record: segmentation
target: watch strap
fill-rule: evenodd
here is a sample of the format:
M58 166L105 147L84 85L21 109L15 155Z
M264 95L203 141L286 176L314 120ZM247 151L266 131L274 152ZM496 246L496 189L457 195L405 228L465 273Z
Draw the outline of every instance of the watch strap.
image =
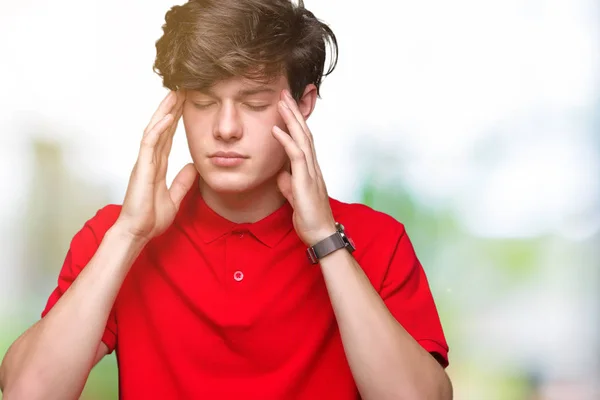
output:
M308 249L309 258L312 263L315 264L322 258L328 254L332 253L337 250L346 247L346 243L338 231L332 235L322 240L318 243Z
M347 248L352 252L354 248L345 238L342 225L338 225L338 231L307 249L307 254L309 259L312 264L317 264L320 259L333 252L343 248Z

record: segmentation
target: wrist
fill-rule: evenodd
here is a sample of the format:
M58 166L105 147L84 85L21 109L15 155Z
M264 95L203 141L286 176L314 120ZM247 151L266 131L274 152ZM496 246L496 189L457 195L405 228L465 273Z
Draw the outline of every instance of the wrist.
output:
M324 256L319 259L318 263L322 269L333 268L339 270L339 266L343 264L351 265L350 262L351 260L355 260L351 253L346 248L340 248ZM336 266L335 268L332 266Z
M337 232L337 228L334 222L329 225L331 226L327 226L317 231L311 238L308 242L308 246L313 246L329 237Z
M327 230L323 229L318 237L315 236L316 241L310 246L306 250L309 261L313 264L317 264L322 259L332 253L342 249L347 249L351 253L355 251L354 241L345 234L345 229L343 225L336 222L331 230Z
M108 230L106 235L111 237L113 240L123 244L128 247L135 250L136 249L140 250L150 241L145 237L132 234L130 229L122 222L118 221Z

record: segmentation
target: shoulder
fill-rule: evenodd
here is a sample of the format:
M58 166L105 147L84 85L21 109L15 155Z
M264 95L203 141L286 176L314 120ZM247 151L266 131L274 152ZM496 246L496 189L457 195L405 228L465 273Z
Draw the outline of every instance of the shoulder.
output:
M108 204L101 208L90 218L86 221L85 226L88 226L95 234L99 236L103 236L114 224L118 218L121 211L121 205L113 204Z
M347 231L351 231L355 234L372 236L377 235L393 236L397 239L406 233L404 224L394 217L388 214L361 203L354 203L344 202L330 197L330 203L334 217L337 221L344 225Z
M75 280L79 274L92 258L98 248L106 233L116 221L120 213L121 206L111 204L98 209L95 214L89 217L86 221L82 223L79 229L74 235L71 240L58 277L57 286L51 294L42 315L44 317Z
M116 205L107 205L95 211L97 212L83 223L71 239L61 271L61 276L63 280L72 280L84 267L91 259L97 250L106 233L116 221L119 215L121 207Z
M364 269L369 270L374 268L378 270L384 266L389 264L393 258L398 256L398 247L410 243L404 224L389 214L375 209L362 203L350 203L330 198L330 202L335 221L343 225L347 235L354 243L356 247L355 257L360 260ZM405 260L410 263L409 259Z
M71 247L86 244L98 246L106 233L114 224L118 218L121 210L121 206L116 204L108 204L98 209L95 214L89 217L83 224L79 231L75 235L71 244Z
M406 276L410 276L416 265L418 265L416 256L406 232L405 225L391 215L360 203L349 203L330 198L330 203L335 220L344 226L346 234L354 243L356 248L354 256L376 289L380 292L384 286L384 280L396 277L401 280Z

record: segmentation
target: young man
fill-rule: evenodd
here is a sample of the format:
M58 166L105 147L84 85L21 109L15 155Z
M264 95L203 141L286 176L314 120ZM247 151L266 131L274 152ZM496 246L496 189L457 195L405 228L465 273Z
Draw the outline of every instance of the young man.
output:
M156 69L171 90L147 125L123 204L103 207L73 238L58 280L40 320L17 339L5 356L0 371L0 381L6 400L35 399L77 399L93 366L107 354L117 351L121 399L450 399L453 393L446 372L448 348L424 272L401 222L360 204L348 204L329 197L315 153L312 134L306 123L315 106L324 69L326 42L337 46L333 32L300 4L296 6L286 0L195 0L168 11L163 36L157 43ZM177 123L182 116L193 163L182 168L169 189L165 181L167 161Z

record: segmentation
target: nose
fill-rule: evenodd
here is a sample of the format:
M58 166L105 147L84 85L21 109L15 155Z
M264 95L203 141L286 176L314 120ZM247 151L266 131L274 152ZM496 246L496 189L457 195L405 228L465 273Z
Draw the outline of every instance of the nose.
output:
M242 135L242 125L239 114L234 105L223 103L218 113L217 122L214 133L215 137L220 140L227 141L239 140Z

